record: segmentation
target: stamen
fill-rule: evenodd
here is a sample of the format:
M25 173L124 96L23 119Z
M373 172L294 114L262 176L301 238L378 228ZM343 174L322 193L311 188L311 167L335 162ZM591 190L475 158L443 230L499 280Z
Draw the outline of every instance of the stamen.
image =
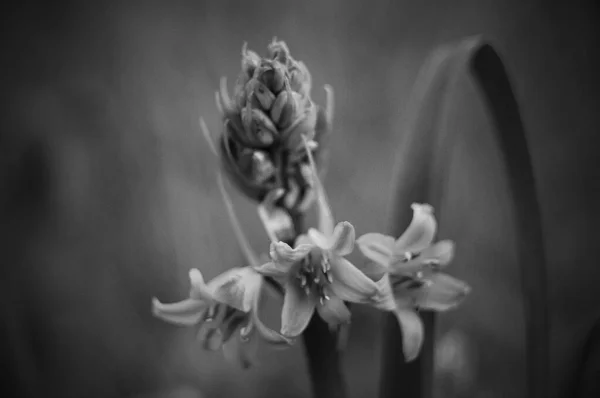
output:
M254 328L254 323L251 321L249 321L246 326L241 328L240 331L241 341L245 342L249 341L250 334L251 334Z
M404 257L403 262L407 262L412 260L420 256L420 253L410 252L408 251L404 253Z
M218 305L211 305L208 309L204 321L207 322L211 322L213 321L216 314L217 306Z
M333 277L331 273L329 272L327 273L326 274L327 280L329 283L333 283Z

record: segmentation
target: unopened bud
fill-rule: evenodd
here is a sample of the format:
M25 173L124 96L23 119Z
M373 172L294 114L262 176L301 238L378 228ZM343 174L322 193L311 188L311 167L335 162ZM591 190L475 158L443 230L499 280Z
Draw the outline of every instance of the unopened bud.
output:
M275 59L280 62L284 65L287 65L287 63L290 58L290 52L285 42L281 41L277 41L274 37L272 41L268 46L268 55L271 59Z
M277 129L276 128L266 114L260 110L251 108L248 106L242 109L242 121L249 140L255 145L260 147L267 146L272 144L277 133Z
M253 80L253 93L258 100L262 109L266 111L270 110L275 100L275 95L267 88L265 84L257 80Z
M261 64L256 75L257 79L263 83L270 90L275 94L277 94L284 88L285 82L285 66L278 61L266 60L262 60Z
M254 180L260 184L261 184L273 176L275 172L275 168L273 164L266 153L262 151L254 151L252 155L252 168L253 172Z
M307 107L304 113L298 116L294 122L284 131L281 134L282 138L286 144L288 149L295 150L304 146L304 138L310 142L315 136L315 130L317 115L316 108L312 102L307 101L306 105Z

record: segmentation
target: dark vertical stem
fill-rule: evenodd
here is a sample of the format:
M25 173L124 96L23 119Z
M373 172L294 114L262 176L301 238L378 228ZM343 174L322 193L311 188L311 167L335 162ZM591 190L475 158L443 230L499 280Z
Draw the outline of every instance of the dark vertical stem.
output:
M316 314L315 314L303 334L303 338L308 367L309 374L312 386L313 394L314 398L345 398L347 395L346 386L342 372L341 353L338 349L338 333L335 331L330 331L329 326ZM304 220L304 215L299 213L291 213L294 224L296 237L305 232L306 228ZM295 242L286 242L292 244Z

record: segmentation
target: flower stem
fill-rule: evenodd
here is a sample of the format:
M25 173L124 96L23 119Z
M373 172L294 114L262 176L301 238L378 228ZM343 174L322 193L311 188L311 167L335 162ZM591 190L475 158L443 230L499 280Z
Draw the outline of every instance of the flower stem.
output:
M338 331L330 331L329 326L315 313L308 326L305 330L303 334L304 345L313 393L314 398L343 398L347 397L346 384L342 373L341 358L341 351L338 350ZM301 213L291 213L294 224L296 236L304 233L306 228L304 220L304 215ZM291 245L295 242L286 242Z

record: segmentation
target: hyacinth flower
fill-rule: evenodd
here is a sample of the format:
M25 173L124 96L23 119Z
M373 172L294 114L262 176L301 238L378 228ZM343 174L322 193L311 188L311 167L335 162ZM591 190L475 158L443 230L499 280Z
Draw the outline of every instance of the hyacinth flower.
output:
M356 242L360 250L370 261L361 269L374 280L378 280L383 292L376 307L382 310L394 312L402 329L404 354L407 361L413 360L419 353L423 340L423 327L421 319L416 311L420 308L436 311L445 311L458 306L470 291L470 287L464 282L441 272L451 261L454 255L454 242L446 240L433 243L437 228L437 223L433 214L433 208L426 204L412 204L413 218L407 229L397 240L393 237L377 233L368 233L359 237Z
M272 241L270 251L272 261L255 268L260 273L280 281L284 287L284 302L282 312L282 334L293 337L300 335L307 326L315 310L332 327L350 322L350 312L344 301L359 303L371 302L379 293L379 286L344 257L350 254L354 249L355 232L354 227L348 222L335 223L324 191L319 179L312 156L307 148L309 160L313 174L312 179L315 187L319 212L319 229L310 228L307 233L297 237L294 249L284 242Z
M254 270L260 264L257 256L252 250L234 212L232 203L225 190L222 180L219 175L218 180L221 193L238 242L250 266L229 269L205 284L201 271L193 268L189 273L191 287L188 298L180 302L165 304L154 298L152 302L153 314L164 321L183 326L199 325L198 337L203 343L204 349L215 350L221 348L227 360L237 363L243 368L247 368L254 363L259 338L276 347L286 347L292 344L293 340L271 329L262 322L259 316L260 299L264 284L264 277Z
M308 137L318 163L322 163L325 152L322 145L331 130L333 100L331 87L325 86L327 98L325 109L319 106L310 98L311 76L305 64L293 58L285 42L274 39L267 49L267 55L263 58L243 45L241 71L235 84L233 94L229 95L225 78L221 79L220 90L216 94L217 106L222 116L222 132L215 147L223 169L232 183L249 198L261 202L273 191L279 192L277 206L299 213L305 212L315 198L306 179L307 161L302 137ZM210 137L202 120L204 134Z

